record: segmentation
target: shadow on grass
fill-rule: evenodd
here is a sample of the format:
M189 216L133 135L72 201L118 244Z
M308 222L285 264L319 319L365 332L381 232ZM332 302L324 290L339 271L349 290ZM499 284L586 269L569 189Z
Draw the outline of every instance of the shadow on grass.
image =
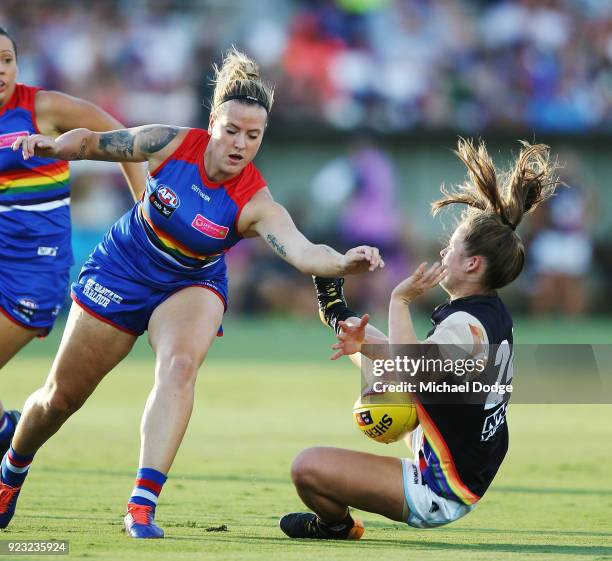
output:
M341 547L346 548L355 547L361 550L365 549L398 548L410 548L422 550L464 551L506 553L535 554L599 556L612 555L612 547L606 546L595 546L531 544L495 543L482 543L460 544L455 542L433 541L423 541L399 539L364 539L357 542L331 541L334 548ZM251 536L237 537L225 535L223 536L183 537L168 537L167 539L173 541L215 541L227 543L246 544L263 544L278 545L284 547L319 548L328 543L315 540L292 540L282 537L259 537Z

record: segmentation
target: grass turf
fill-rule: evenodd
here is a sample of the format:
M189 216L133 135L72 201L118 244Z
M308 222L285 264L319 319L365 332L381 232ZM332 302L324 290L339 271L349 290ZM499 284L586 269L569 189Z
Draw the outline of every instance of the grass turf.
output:
M130 493L138 457L138 422L151 382L151 360L145 344L110 374L84 408L39 452L23 492L14 522L0 539L70 539L70 558L125 559L256 559L267 560L407 558L444 560L511 559L612 559L612 485L611 474L612 406L571 406L513 405L509 414L511 449L492 487L473 514L445 528L431 531L416 530L363 512L367 530L363 540L359 543L290 541L278 530L277 519L282 513L303 509L288 477L291 460L305 446L324 444L402 456L402 444L384 446L366 440L353 425L350 410L359 385L358 373L347 364L327 363L326 332L315 326L272 322L265 327L228 325L226 339L218 344L200 373L193 419L159 503L157 520L166 531L166 540L142 542L126 538L121 532L125 502ZM52 358L33 350L17 357L2 372L3 399L8 406L19 403L42 381Z

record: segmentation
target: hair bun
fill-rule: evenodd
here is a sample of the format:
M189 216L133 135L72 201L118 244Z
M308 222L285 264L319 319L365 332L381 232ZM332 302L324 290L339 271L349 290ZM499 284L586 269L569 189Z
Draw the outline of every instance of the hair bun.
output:
M261 80L259 68L256 62L250 58L244 53L232 47L224 57L221 67L214 65L215 77L214 81L215 89L212 102L213 112L227 98L234 95L249 96L257 99L269 112L273 102L273 88L265 84Z

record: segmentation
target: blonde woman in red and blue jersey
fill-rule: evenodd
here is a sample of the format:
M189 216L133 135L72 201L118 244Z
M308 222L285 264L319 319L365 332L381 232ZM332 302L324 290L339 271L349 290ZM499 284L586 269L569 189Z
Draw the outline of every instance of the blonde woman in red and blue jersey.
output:
M512 383L513 320L496 291L512 282L521 272L526 257L523 244L515 229L525 216L553 193L558 183L547 146L525 144L510 173L500 179L484 145L476 146L461 138L456 153L468 168L468 180L453 192L443 191L444 197L432 205L435 211L448 205L463 204L467 207L447 246L440 253L442 260L429 267L424 262L392 291L389 307L389 337L368 324L368 316L359 317L347 307L342 292L342 279L315 278L321 318L338 333L334 359L347 354L358 365L363 343L375 345L367 349L370 358L390 358L394 356L388 345L419 345L410 314L410 306L414 300L439 284L449 296L449 300L435 309L431 317L433 326L423 344L441 346L439 356L452 346L466 356L488 360L487 368L504 384ZM473 510L491 484L507 452L509 435L505 416L510 394L493 394L479 402L473 395L454 399L422 389L413 393L420 425L409 438L415 458L400 458L327 447L305 449L293 462L292 477L300 498L313 512L289 513L280 519L281 530L291 538L332 539L359 539L364 533L364 524L349 513L349 507L380 514L416 528L438 528L459 519ZM452 373L441 379L450 384L454 384Z
M37 336L44 337L52 328L68 290L69 269L73 262L71 245L69 165L66 161L42 156L24 159L21 153L11 150L12 143L20 136L40 134L55 136L81 125L102 132L122 126L119 122L92 104L65 94L17 83L17 56L15 43L5 30L0 27L0 341L0 369L4 366L17 352ZM0 403L0 454L7 450L19 416L17 411L5 411ZM145 177L143 165L131 163L122 166L136 199L144 189Z
M41 136L20 139L13 145L28 158L35 155L67 159L93 159L130 162L147 161L150 173L143 199L113 226L86 263L72 289L73 304L60 348L45 386L29 397L11 446L2 463L0 494L0 527L6 527L12 517L19 491L35 452L82 405L105 375L128 354L138 336L146 330L156 358L155 383L147 402L141 424L140 465L125 517L126 534L138 538L163 538L163 530L153 522L157 501L186 429L192 409L197 372L221 326L222 317L227 306L226 252L245 236L261 236L278 255L304 273L326 276L372 271L383 265L377 249L362 245L342 255L325 245L314 245L302 235L283 206L274 201L264 179L252 162L262 142L273 99L273 90L261 81L256 63L233 49L218 70L208 130L154 125L99 134L80 128L55 140Z

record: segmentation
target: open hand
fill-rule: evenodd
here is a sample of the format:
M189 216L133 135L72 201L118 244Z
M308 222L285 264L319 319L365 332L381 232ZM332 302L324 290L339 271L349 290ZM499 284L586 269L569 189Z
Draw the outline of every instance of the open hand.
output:
M398 298L408 303L425 293L428 290L438 285L444 278L447 272L447 267L439 262L434 263L431 267L427 268L428 263L423 261L412 275L398 284L392 292L392 298Z
M358 324L352 325L342 321L339 322L340 331L336 336L339 341L331 347L338 352L330 356L331 360L336 360L341 357L347 355L351 355L360 351L365 337L365 328L369 321L369 315L365 314L360 320Z
M24 161L34 156L49 158L52 158L57 156L59 152L59 146L53 138L38 134L35 135L23 136L16 139L12 145L12 150L16 151L21 148Z

